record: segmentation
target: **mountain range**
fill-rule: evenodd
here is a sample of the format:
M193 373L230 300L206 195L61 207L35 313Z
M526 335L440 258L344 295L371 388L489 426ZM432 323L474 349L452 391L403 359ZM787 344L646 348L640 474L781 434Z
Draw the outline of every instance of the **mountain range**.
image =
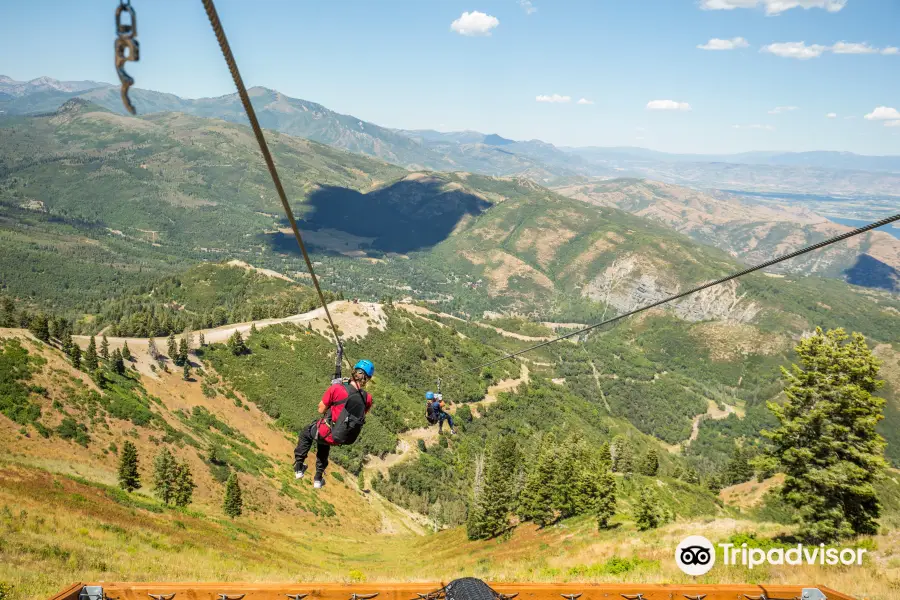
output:
M867 156L844 152L752 152L730 155L704 155L674 154L632 147L561 148L539 140L515 141L493 133L389 129L350 115L339 114L313 102L292 98L274 90L258 87L249 90L263 127L381 159L413 170L467 171L491 175L523 175L543 184L567 183L576 178L638 176L667 182L717 188L817 193L894 195L900 183L900 156ZM117 86L89 81L62 82L46 77L22 83L0 75L0 113L15 115L51 112L68 99L77 96L121 114L125 114ZM240 101L235 93L213 98L187 99L171 94L135 88L130 93L140 113L178 112L246 124Z

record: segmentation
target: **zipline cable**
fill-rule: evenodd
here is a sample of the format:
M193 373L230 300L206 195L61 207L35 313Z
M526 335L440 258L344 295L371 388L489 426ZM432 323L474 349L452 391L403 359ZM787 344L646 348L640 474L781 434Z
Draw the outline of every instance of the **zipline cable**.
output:
M213 0L202 0L203 5L235 84L245 111L258 143L269 172L305 261L313 283L333 333L338 350L338 359L342 354L343 345L314 271L313 266L292 211L262 130L251 102L215 7ZM347 363L352 369L352 364L347 357Z
M559 337L543 342L464 371L466 373L487 367L562 340L570 338L639 313L738 278L751 273L788 260L869 231L900 220L900 213L801 249L748 268L738 272L650 304Z

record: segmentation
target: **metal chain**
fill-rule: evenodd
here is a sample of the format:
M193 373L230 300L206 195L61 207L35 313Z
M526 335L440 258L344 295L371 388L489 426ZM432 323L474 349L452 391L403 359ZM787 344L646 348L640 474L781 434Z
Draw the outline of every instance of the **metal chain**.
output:
M297 241L314 285L327 317L330 326L332 330L339 353L343 354L343 345L314 271L313 266L292 211L262 130L251 102L215 7L213 0L202 0L203 5L235 84L245 111L256 138L270 174L295 237ZM345 356L348 366L352 366L350 360Z
M123 104L128 112L135 116L136 110L128 95L129 88L134 84L134 79L124 71L125 62L132 61L138 62L140 57L137 35L136 16L130 0L120 0L119 6L115 10L116 39L114 44L115 64L116 70L121 83L121 96ZM128 13L131 23L122 23L122 13Z

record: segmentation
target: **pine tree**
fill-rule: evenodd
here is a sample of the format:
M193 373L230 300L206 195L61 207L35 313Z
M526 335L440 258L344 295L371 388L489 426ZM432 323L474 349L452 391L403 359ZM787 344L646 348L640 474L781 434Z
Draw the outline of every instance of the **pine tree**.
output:
M99 364L95 339L95 338L92 334L87 349L84 355L84 363L86 370L92 372L97 369Z
M751 457L749 451L745 450L739 445L735 444L731 457L725 467L722 478L725 485L734 485L750 481L753 477L754 471L750 461Z
M133 356L128 346L127 341L125 341L122 348L121 353L122 358L126 361L132 361Z
M767 405L781 425L773 431L764 433L772 442L771 454L787 477L781 490L784 500L796 509L801 525L801 534L806 540L826 543L855 534L874 534L877 530L881 507L873 484L883 475L886 464L884 457L885 440L876 432L876 425L882 419L885 400L872 394L884 384L878 378L880 362L870 351L863 336L857 333L848 336L841 328L824 333L818 327L815 334L799 343L795 350L801 362L781 371L786 384L784 405L772 402Z
M15 306L12 300L5 296L0 299L0 326L7 327L15 327Z
M124 376L126 372L126 368L122 354L119 349L115 349L112 356L112 366L114 371L119 375Z
M258 331L255 323L252 323L251 326L250 331L250 335L258 333L256 332Z
M175 471L176 461L168 449L164 447L158 453L154 461L153 481L155 494L163 503L168 504L172 498L175 490Z
M636 523L638 529L642 531L659 527L663 520L663 517L660 511L658 497L649 485L642 487L635 509L633 517Z
M608 469L608 463L605 468L599 472L597 484L597 499L594 506L594 514L596 518L598 529L605 529L609 527L609 522L616 513L617 501L616 495L617 489L616 479Z
M184 381L190 381L191 377L191 370L190 363L186 360L183 364L183 373L182 373Z
M525 484L519 498L518 514L525 520L530 520L543 527L556 521L556 513L554 505L559 459L559 452L554 435L550 433L545 436L539 454L526 478Z
M118 469L119 486L127 492L131 492L141 487L140 477L138 469L138 456L136 446L130 441L125 441L123 447L122 453Z
M50 341L49 325L47 316L43 313L37 313L31 320L29 324L29 329L34 336L39 340L46 343Z
M640 465L640 473L647 476L654 477L657 475L659 467L659 457L655 448L650 448L643 458Z
M189 465L185 462L174 464L173 471L173 480L172 499L175 505L179 507L185 507L191 504L192 500L193 490L197 487L194 483Z
M178 359L177 348L177 342L174 333L171 333L168 338L167 351L168 349L168 356L170 360L175 361Z
M199 346L201 347L205 347L205 337L203 333L201 331L199 334Z
M148 341L148 353L150 357L154 360L159 360L159 352L154 339L151 335Z
M175 362L177 365L182 366L188 363L188 345L186 339L182 336L179 346L178 352L178 356Z
M245 344L242 336L239 331L235 331L228 341L228 346L233 355L237 356L243 354L247 352L247 348Z
M491 448L486 460L483 484L480 491L473 499L473 506L466 524L468 539L488 539L496 536L509 528L509 516L512 511L516 491L514 486L520 460L515 438L507 435Z
M105 360L109 360L110 355L109 350L109 343L106 335L104 334L102 338L100 349L100 356Z
M75 345L72 339L70 330L66 327L62 332L60 337L61 343L61 347L62 351L71 357L72 348L74 344Z
M79 346L73 342L70 347L69 354L73 366L77 369L81 369L81 360L82 354L81 350Z
M629 439L623 436L616 436L613 441L610 448L612 459L612 468L613 472L629 475L634 472L634 452L633 447Z
M231 473L227 481L223 506L225 514L232 518L239 517L242 513L242 509L243 505L240 485L236 473Z

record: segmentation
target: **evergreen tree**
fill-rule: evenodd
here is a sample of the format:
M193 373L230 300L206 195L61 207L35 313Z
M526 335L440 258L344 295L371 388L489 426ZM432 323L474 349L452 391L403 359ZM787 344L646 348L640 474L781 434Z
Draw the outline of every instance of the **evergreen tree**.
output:
M556 513L554 506L559 459L559 453L553 433L548 433L544 438L540 452L531 469L526 479L524 487L519 497L518 514L525 520L530 520L543 527L556 521Z
M201 331L199 334L199 345L200 347L204 347L205 345L205 337L203 333Z
M877 532L881 506L873 484L883 475L886 464L884 457L885 440L876 432L876 425L882 419L885 400L872 394L884 384L877 378L881 362L870 352L863 336L857 333L849 337L841 328L824 333L818 327L814 335L801 341L795 349L801 363L782 370L787 400L782 404L771 402L767 405L779 422L779 428L765 434L772 442L771 454L787 477L781 490L784 500L796 509L801 525L801 535L809 541L825 543L856 534L872 534Z
M62 351L71 357L72 351L72 347L75 345L72 339L70 330L66 327L62 332L60 337L61 343L61 347Z
M168 449L164 447L158 453L154 461L153 481L155 494L163 503L168 504L172 498L175 490L175 471L176 461Z
M188 345L186 339L182 336L179 346L178 352L178 356L175 362L177 365L182 366L188 363Z
M608 469L608 462L599 473L597 484L597 499L594 506L594 514L596 518L598 529L605 529L609 527L609 521L616 513L617 500L616 496L617 488L615 477Z
M659 457L655 448L650 448L643 458L640 465L640 473L647 476L654 477L658 474L659 466Z
M191 370L190 363L186 361L183 364L183 380L188 382L191 378Z
M29 329L34 336L39 340L46 343L50 341L49 325L47 316L42 312L33 316L29 324Z
M228 347L232 354L236 356L246 353L248 350L244 342L243 337L239 331L235 331L228 341Z
M739 445L735 444L731 457L725 467L722 478L725 485L735 485L749 481L753 478L754 470L751 464L751 456L749 451L745 450Z
M7 327L13 327L16 325L15 314L15 306L11 298L5 297L0 298L0 326Z
M649 485L645 485L641 490L635 509L633 517L636 523L638 529L642 531L659 527L662 523L663 519L659 506L659 502L655 493Z
M194 483L189 465L185 462L174 464L173 471L173 482L172 499L175 505L179 507L185 507L191 504L192 500L193 490L197 487Z
M177 346L177 342L174 333L171 333L168 338L167 351L168 349L168 356L170 360L175 361L178 359Z
M223 506L225 514L232 518L239 517L242 513L242 509L243 505L240 485L236 473L232 472L227 481Z
M124 376L126 372L126 369L123 357L119 349L115 349L112 356L112 366L114 371L119 375Z
M154 360L159 360L159 352L154 339L151 335L148 341L148 353L150 357Z
M100 356L105 360L109 360L110 355L109 350L109 343L106 335L104 334L102 338L100 349Z
M138 456L136 446L130 441L125 441L123 447L118 468L118 472L119 486L127 492L131 492L141 487L140 477L138 469Z
M125 341L122 348L121 353L122 358L126 361L132 361L133 356L128 346L127 341Z
M634 472L634 450L630 440L626 437L622 436L616 436L611 444L610 449L612 460L612 468L613 472L629 475Z
M250 335L258 333L256 332L258 331L255 323L252 323L251 326L250 331Z
M99 364L95 339L95 338L92 334L87 349L84 355L84 364L87 370L91 372L97 369Z
M81 360L82 354L81 350L79 346L73 342L70 347L69 354L72 364L76 369L81 369Z
M504 437L492 447L486 460L483 485L473 500L473 506L466 524L469 540L486 539L497 536L509 527L509 519L516 493L514 486L520 461L517 445L513 436Z

